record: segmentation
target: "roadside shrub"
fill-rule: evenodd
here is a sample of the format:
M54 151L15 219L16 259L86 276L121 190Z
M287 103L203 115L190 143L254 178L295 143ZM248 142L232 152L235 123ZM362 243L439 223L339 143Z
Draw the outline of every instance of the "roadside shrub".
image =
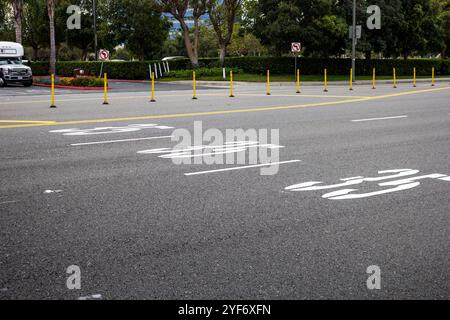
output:
M197 77L208 76L222 76L223 72L223 68L198 68L194 71L196 71L196 75ZM164 73L165 77L176 78L188 78L192 77L192 70L187 69L189 70L177 70ZM226 74L228 75L231 70L232 70L234 74L241 73L242 73L242 70L237 68L226 68Z
M55 77L55 84L58 85L68 86L89 87L101 87L105 84L102 78L88 77L72 78L74 77ZM43 78L34 78L34 82L37 83L45 84L50 85L51 81L50 77L47 77Z
M377 75L392 75L394 66L399 76L412 75L412 71L415 66L418 76L431 76L431 68L435 67L436 75L450 75L450 59L412 59L408 60L396 59L375 59L371 60L357 60L356 67L356 75L372 75L372 68L376 68ZM269 67L272 74L295 74L294 57L230 57L225 60L225 65L228 69L232 68L234 72L258 74L264 74ZM149 69L149 63L154 71L154 61L104 61L102 73L108 73L108 78L115 79L143 80L150 78ZM303 75L318 75L323 73L325 66L329 75L348 75L351 64L351 59L332 59L298 58L298 65ZM81 68L89 71L91 76L100 76L102 61L61 61L56 63L56 75L64 77L73 77L74 69ZM219 61L215 58L201 58L196 72L200 76L208 75L217 76L222 74ZM168 75L172 77L187 77L184 73L176 73L181 70L192 70L189 59L181 59L173 61L169 61L170 71ZM48 75L49 66L48 62L29 62L34 75ZM161 64L161 71L165 70Z
M71 84L72 78L62 77L60 78L59 79L58 84L68 86L73 85Z
M99 78L91 77L81 77L77 78L72 78L70 81L70 85L74 86L87 87L100 87L104 85L104 83L103 79Z
M90 76L94 76L98 77L100 73L107 73L109 79L121 79L140 80L149 79L149 64L152 64L152 71L154 67L154 61L147 61L143 62L135 61L105 61L102 69L102 62L98 61L58 61L56 64L56 75L63 77L74 77L74 70L80 68L88 71ZM49 75L49 62L31 62L29 64L33 71L33 75L40 76Z

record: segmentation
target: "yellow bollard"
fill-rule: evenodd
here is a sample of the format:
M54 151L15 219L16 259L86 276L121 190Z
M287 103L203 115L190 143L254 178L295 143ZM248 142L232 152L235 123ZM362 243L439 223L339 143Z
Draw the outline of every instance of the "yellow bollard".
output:
M297 89L296 93L298 94L301 93L300 86L300 69L297 69L297 79L296 83Z
M350 91L353 91L353 70L351 67L350 72Z
M151 97L150 102L156 102L155 97L155 76L154 72L152 72L151 87Z
M51 104L50 108L56 108L55 101L55 96L54 79L54 74L51 74Z
M393 68L393 79L394 83L393 87L396 88L397 88L396 74L396 70L397 69Z
M372 85L372 89L376 89L376 70L377 69L373 68L373 72Z
M327 76L327 69L324 69L324 92L328 92Z
M230 97L234 97L233 90L233 73L231 69L230 71Z
M103 105L108 105L109 103L107 101L107 85L108 87L107 79L107 75L108 74L104 73L104 100Z
M266 92L267 95L271 95L270 90L270 72L271 71L267 70L267 77Z
M436 68L432 67L432 82L431 86L435 86L435 69Z
M416 69L414 66L413 71L413 87L417 87L416 82Z
M191 99L196 100L197 100L196 91L196 78L195 71L193 71L193 98Z

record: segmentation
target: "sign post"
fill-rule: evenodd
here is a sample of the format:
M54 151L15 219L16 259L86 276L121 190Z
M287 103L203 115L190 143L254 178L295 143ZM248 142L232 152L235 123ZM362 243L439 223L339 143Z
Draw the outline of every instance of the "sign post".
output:
M103 71L103 61L109 60L110 56L110 54L108 50L104 49L100 49L98 52L98 59L102 61L100 72L99 79L102 75Z
M299 42L294 42L292 43L291 44L291 52L294 54L295 58L295 71L294 73L296 76L297 72L297 60L299 53L300 55L301 49L301 43Z

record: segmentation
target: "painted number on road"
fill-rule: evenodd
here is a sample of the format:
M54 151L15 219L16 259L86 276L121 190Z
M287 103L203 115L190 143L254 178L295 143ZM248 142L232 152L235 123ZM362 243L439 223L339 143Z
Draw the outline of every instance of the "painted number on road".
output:
M128 126L118 127L98 127L90 129L80 129L76 128L56 130L48 131L51 133L61 133L64 135L74 136L89 135L107 134L114 133L133 132L138 131L145 129L158 129L162 130L169 129L173 129L173 127L161 125L153 124L133 124Z
M395 169L391 170L379 171L378 174L388 174L380 177L364 177L360 176L350 178L340 179L341 183L329 185L323 185L323 182L315 181L306 182L290 186L285 188L286 191L296 192L305 191L317 191L334 189L339 188L344 188L339 190L327 193L321 196L323 198L333 200L340 200L359 199L406 190L414 188L421 184L417 180L430 179L435 179L450 182L450 176L435 173L433 174L414 176L419 173L419 170L405 169ZM345 187L359 185L365 182L377 182L389 179L398 179L391 181L378 183L378 187L392 187L367 193L356 193L357 189L351 189Z
M245 151L251 148L258 148L279 149L284 147L279 145L273 144L262 144L257 141L231 141L233 142L228 142L223 145L207 145L191 146L187 148L182 149L176 148L161 148L138 151L137 153L142 154L162 154L157 157L163 158L167 158L171 159L178 158L188 158L201 157L213 155L218 155L222 154L235 153Z

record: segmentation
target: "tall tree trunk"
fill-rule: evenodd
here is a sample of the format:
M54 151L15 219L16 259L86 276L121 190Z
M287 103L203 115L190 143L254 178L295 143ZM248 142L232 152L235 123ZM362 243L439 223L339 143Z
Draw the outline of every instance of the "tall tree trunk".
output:
M199 39L199 17L194 17L194 39L193 50L195 57L195 59L197 62L198 65L198 57Z
M14 17L14 22L15 32L16 42L22 44L22 8L23 8L22 4L22 0L13 0L12 5L13 3Z
M35 61L39 60L38 59L39 46L38 45L34 45L32 46L33 52L33 60Z
M242 0L207 0L207 6L210 20L213 26L219 46L219 57L221 65L223 67L225 58L227 46L231 43L231 40L234 28L234 24L237 12L240 6L241 6Z
M85 61L87 60L88 51L87 48L83 48L82 51L82 60Z
M219 53L220 64L223 68L224 67L226 52L226 45L222 44L220 44Z
M167 12L173 15L174 18L180 23L182 30L186 50L193 68L197 68L198 64L199 31L199 20L201 16L207 13L206 0L156 0L157 6L163 12ZM186 22L186 14L189 9L192 10L192 17L194 22L193 33L193 40L191 40L191 31Z
M55 75L56 67L56 54L55 39L55 35L54 14L55 4L54 0L47 0L48 12L49 19L50 41L50 72Z
M190 60L193 68L196 68L198 65L198 57L195 51L190 38L190 33L188 27L183 22L182 24L183 34L183 38L184 40L187 53Z

